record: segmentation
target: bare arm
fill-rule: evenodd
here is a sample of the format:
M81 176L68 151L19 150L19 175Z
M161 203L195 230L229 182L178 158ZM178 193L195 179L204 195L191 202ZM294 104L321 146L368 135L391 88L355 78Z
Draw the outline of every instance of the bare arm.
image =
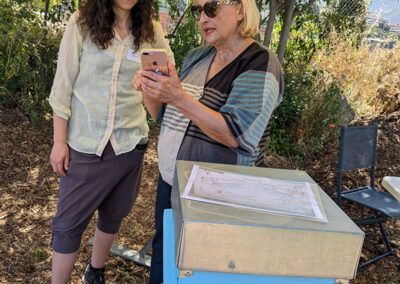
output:
M143 92L142 93L143 101L148 111L153 119L155 119L157 118L163 104L157 101L152 98L147 94Z
M136 90L141 91L142 95L143 101L148 111L153 119L156 119L161 109L162 103L154 99L150 96L147 94L143 92L142 88L141 75L141 71L138 71L135 75L132 81L132 83Z
M55 172L64 176L66 175L65 171L67 171L69 167L69 150L68 146L66 142L67 122L66 120L60 117L53 111L53 122L54 138L54 142L52 150L50 156L50 161L54 172Z
M176 107L208 136L214 140L229 147L233 148L237 148L239 145L236 140L222 115L220 113L213 110L204 105L182 90L183 94L172 103Z
M181 112L200 128L207 136L224 145L235 148L239 146L229 127L221 114L207 107L195 99L189 94L185 92L182 88L177 74L175 68L171 62L168 62L169 76L159 75L150 71L144 71L140 72L140 76L141 88L146 95L150 97L155 101L171 104L178 108Z

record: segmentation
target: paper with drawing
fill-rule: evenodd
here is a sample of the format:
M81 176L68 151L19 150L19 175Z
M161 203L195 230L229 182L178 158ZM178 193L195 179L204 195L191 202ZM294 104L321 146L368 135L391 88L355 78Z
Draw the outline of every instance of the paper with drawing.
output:
M326 222L309 183L305 182L297 182L245 175L213 170L194 165L187 185L183 194L183 198L210 203L226 205L287 215L309 218L315 221Z

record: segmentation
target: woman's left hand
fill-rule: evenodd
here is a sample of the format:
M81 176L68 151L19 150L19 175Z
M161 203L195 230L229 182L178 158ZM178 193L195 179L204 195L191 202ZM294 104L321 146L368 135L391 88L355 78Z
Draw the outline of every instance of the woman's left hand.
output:
M134 76L133 80L132 78L132 83L134 87L137 91L142 91L141 83L141 79L140 72L142 71L138 71Z
M158 101L171 104L175 104L179 98L181 98L184 94L179 78L174 65L168 60L168 76L164 75L160 75L152 71L140 70L141 82L141 87L143 94L148 96Z

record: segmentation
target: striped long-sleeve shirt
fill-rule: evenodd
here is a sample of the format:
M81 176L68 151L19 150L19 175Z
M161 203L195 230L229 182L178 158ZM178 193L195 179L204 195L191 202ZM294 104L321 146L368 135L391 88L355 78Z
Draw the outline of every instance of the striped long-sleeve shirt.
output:
M259 164L263 160L264 154L264 145L270 129L269 121L273 111L279 104L283 95L283 78L281 68L277 57L268 49L257 43L253 43L217 74L204 84L206 75L216 51L214 47L210 46L199 47L188 54L183 64L180 77L183 89L208 107L222 114L226 122L239 145L237 148L230 148L217 142L206 135L203 131L171 105L167 105L163 118L158 147L159 157L159 167L162 177L167 183L172 184L173 177L176 160L185 160L254 166Z

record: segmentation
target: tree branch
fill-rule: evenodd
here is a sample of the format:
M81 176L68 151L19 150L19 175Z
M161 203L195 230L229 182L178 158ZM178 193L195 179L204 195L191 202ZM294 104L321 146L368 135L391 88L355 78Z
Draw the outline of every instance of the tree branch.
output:
M302 13L313 5L315 4L316 0L311 0L306 4L305 4L300 7L296 7L296 8L293 14L293 18L294 18L298 15Z
M190 7L189 5L185 10L181 16L174 29L172 33L171 32L171 37L175 37L174 36L178 28L186 14L189 11Z
M267 21L268 17L267 16L263 18L260 22L260 27L262 25Z

